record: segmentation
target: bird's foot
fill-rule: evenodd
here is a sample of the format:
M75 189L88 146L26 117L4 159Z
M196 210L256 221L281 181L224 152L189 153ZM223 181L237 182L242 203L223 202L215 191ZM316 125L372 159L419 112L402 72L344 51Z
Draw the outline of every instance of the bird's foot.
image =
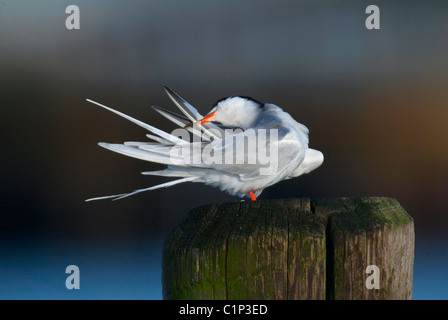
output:
M256 198L253 192L254 191L249 191L249 194L252 201L256 201Z

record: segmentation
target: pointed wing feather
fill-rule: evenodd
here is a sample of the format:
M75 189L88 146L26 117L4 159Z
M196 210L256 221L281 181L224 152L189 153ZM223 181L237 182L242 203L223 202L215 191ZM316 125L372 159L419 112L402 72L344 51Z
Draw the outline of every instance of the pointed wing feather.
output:
M201 134L203 133L199 130L195 130L193 126L189 126L187 127L185 126L191 123L189 119L181 115L177 114L173 112L156 106L152 106L152 108L167 119L171 121L176 124L182 128L184 128L193 134L199 137L201 137L209 141L212 139L207 135Z
M179 95L169 88L164 86L165 91L169 97L184 115L193 122L196 122L204 117L190 104ZM197 123L198 127L208 135L213 138L218 139L223 136L223 131L217 126L209 122L207 125ZM213 129L217 132L220 132L220 134L216 134L207 129Z
M174 123L180 126L181 127L183 127L191 122L190 119L184 116L178 114L169 110L156 106L152 106L151 108L155 110L163 116Z

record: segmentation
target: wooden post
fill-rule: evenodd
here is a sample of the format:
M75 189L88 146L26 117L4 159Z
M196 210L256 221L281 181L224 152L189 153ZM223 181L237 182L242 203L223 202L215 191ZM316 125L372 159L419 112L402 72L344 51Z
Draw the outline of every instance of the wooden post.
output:
M211 205L193 209L188 216L166 239L162 255L162 282L164 299L410 299L412 291L412 278L414 247L414 227L412 219L396 200L388 198L336 198L332 199L305 199L263 200Z

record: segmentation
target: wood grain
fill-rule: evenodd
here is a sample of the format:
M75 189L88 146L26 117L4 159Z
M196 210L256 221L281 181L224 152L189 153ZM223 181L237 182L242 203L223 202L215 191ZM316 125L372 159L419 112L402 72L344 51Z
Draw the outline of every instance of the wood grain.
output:
M357 198L305 199L269 200L216 204L193 209L188 216L166 239L162 255L162 279L164 299L410 299L412 291L412 274L414 246L414 228L412 219L393 198ZM380 268L380 289L367 289L365 283L368 276L364 270L372 263Z

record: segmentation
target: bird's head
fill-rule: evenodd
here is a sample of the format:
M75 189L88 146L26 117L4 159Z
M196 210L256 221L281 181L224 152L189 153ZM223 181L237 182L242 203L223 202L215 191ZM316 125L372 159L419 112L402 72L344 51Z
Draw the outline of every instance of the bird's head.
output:
M234 127L238 127L244 130L248 129L256 120L262 111L264 104L249 97L237 96L234 96L222 99L217 102L212 110L205 116L201 119L197 121L197 123L218 122L226 126Z

